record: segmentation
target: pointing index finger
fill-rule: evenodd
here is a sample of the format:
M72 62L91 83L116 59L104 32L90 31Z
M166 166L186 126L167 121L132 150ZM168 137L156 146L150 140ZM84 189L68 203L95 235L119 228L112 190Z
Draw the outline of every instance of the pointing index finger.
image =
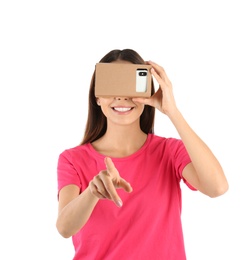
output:
M114 164L112 160L110 159L112 158L107 157L106 156L104 160L107 170L107 171L110 175L112 177L118 177L119 174L118 173L117 169L116 169Z
M107 172L110 176L113 182L116 181L114 182L119 182L119 174L110 157L105 157L104 161L107 169ZM105 186L112 199L116 204L117 206L121 207L122 205L122 201L118 195L115 187L112 183L112 182L104 182Z

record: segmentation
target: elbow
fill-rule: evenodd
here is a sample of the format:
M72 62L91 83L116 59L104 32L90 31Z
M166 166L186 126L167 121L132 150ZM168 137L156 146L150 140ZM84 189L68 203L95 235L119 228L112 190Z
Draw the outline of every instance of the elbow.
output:
M215 186L215 189L213 190L212 191L210 194L208 194L210 198L215 198L221 196L227 192L229 188L228 182L226 180L225 182Z
M69 233L68 229L61 225L59 225L58 221L56 224L56 227L60 235L64 238L69 238L73 235Z
M68 234L63 232L59 232L62 237L68 239L66 238L70 238L72 236Z

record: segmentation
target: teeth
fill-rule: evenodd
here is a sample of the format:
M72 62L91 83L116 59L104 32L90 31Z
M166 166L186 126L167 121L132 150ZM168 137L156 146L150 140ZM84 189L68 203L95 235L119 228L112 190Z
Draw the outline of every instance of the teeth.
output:
M121 112L126 112L131 110L131 108L121 107L114 107L114 110Z

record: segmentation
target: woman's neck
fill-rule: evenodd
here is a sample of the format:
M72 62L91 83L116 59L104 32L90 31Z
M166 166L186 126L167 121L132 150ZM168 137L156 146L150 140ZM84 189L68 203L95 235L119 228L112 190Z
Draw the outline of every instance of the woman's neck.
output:
M120 126L111 128L108 126L106 133L99 139L92 143L93 147L99 152L107 156L116 157L123 157L128 156L134 153L142 147L146 140L147 136L139 127L135 128L131 126L131 127Z

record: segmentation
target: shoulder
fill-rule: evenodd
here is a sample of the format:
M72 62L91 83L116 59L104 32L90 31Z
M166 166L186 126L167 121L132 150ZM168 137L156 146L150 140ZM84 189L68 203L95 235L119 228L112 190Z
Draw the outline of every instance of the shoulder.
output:
M169 137L170 138L160 136L153 134L149 134L149 144L151 145L158 146L163 145L169 147L175 147L182 144L182 140L177 138Z
M175 156L180 153L184 153L186 151L183 143L181 139L171 137L167 138L168 137L163 137L152 134L151 134L149 138L150 139L149 142L148 149L156 153L162 154L162 156L168 156L170 157L171 155Z
M74 157L75 158L81 157L85 154L88 153L89 149L90 149L89 144L85 144L83 145L79 145L74 147L68 148L64 150L59 154L59 158L67 158L68 160Z

